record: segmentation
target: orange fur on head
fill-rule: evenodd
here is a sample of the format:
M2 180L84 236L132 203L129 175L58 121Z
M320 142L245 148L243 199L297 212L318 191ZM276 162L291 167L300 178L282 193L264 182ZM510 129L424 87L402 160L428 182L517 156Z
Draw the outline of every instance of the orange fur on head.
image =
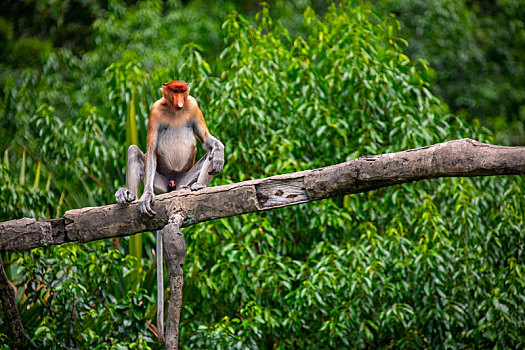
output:
M189 95L190 88L188 84L184 82L176 80L174 80L167 83L163 84L162 91L164 97L168 102L171 106L177 110L181 110L183 108L186 101Z

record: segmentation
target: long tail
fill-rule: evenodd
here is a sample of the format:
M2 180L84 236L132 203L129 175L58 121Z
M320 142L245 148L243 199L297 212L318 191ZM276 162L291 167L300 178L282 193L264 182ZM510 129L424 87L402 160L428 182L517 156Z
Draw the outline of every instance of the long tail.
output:
M157 272L157 330L159 342L162 343L164 342L164 292L163 269L163 254L162 235L162 231L160 230L156 232L156 240Z

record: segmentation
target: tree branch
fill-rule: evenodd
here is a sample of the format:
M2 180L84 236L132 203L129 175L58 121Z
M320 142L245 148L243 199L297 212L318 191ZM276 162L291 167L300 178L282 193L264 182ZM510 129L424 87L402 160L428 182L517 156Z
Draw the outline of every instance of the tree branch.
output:
M11 336L11 349L24 349L24 343L25 339L24 330L18 310L15 295L13 288L10 284L0 258L0 298L2 302L4 314L8 322L9 329Z
M184 219L184 213L177 213L161 231L161 237L163 242L166 267L170 281L170 301L168 305L168 310L166 324L166 350L177 350L178 348L180 315L182 306L183 278L183 267L185 259L186 250L185 235L181 232L180 227Z
M463 177L525 174L525 147L507 147L484 144L470 139L461 139L405 151L375 156L367 156L332 166L227 185L206 188L196 192L182 190L157 196L154 208L158 215L149 219L141 214L136 201L127 206L111 205L70 210L66 212L63 218L43 221L26 218L0 223L0 250L15 251L75 241L84 242L162 229L177 212L187 212L183 227L210 220L277 208L341 195L364 192L393 185L440 177Z

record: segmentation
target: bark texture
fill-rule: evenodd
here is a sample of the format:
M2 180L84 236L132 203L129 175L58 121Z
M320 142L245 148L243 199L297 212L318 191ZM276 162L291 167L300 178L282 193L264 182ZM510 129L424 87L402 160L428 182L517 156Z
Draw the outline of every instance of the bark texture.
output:
M11 336L10 341L11 345L11 349L17 350L24 349L24 330L17 307L15 295L13 288L9 283L8 279L3 266L0 260L0 297L2 301L4 315L7 318L9 329Z
M177 350L178 348L180 315L182 304L183 274L183 268L186 250L185 238L180 229L180 227L185 218L180 214L176 214L174 218L161 230L164 249L164 255L166 266L170 281L170 298L167 315L166 326L166 334L165 338L167 350Z
M463 177L525 174L525 147L507 147L484 144L470 139L461 139L405 151L374 156L366 156L343 163L327 167L203 189L199 191L181 190L157 196L154 206L157 215L151 219L141 215L136 201L126 206L115 205L68 210L63 218L45 221L38 221L27 218L0 223L0 251L16 251L74 241L84 242L161 229L168 224L168 219L180 211L188 214L182 226L186 226L210 220L277 208L341 195L364 192L388 186L439 177Z

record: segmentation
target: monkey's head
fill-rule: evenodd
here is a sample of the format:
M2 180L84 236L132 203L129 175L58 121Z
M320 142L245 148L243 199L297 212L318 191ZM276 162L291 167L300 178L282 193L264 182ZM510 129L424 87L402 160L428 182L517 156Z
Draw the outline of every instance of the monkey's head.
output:
M175 110L179 110L183 109L185 103L189 95L190 88L188 84L184 82L176 80L174 80L167 83L163 84L162 91L164 97L168 102Z

